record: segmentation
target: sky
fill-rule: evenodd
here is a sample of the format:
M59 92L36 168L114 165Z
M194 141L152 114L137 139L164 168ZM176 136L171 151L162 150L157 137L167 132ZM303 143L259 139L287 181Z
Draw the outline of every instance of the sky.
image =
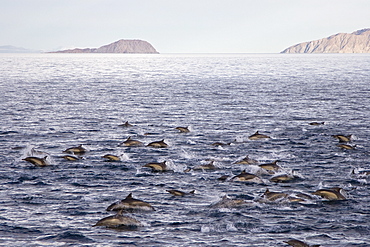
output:
M141 39L149 42L161 53L277 53L292 45L303 42L320 39L338 33L350 33L363 28L370 28L370 0L0 0L0 45L11 45L24 48L48 51L72 48L96 48L116 41L120 39Z

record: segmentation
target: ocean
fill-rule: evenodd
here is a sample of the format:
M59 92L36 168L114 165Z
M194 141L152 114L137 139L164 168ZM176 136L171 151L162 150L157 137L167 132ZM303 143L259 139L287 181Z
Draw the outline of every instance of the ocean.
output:
M370 158L370 54L114 54L0 54L0 141L0 246L288 246L287 241L295 238L311 245L332 246L370 246L370 194L369 190ZM133 229L94 226L99 220L116 214L106 210L108 206L125 198L131 193L134 198L150 203L156 211L137 210L123 214L141 222L140 226ZM341 187L346 200L328 200L312 193L320 189L327 189ZM88 150L74 161L64 159L64 150L80 145ZM163 172L154 172L144 164L165 161L168 168ZM259 182L234 181L242 171L256 175ZM23 159L30 156L46 158L47 167L39 167ZM143 142L142 146L132 147L122 144L128 137ZM282 197L272 200L263 195L266 190L283 193ZM278 171L266 170L258 165L277 161ZM159 148L147 146L151 142L163 140L169 147ZM183 196L174 196L166 190L196 191ZM350 142L342 143L332 135L351 135ZM120 157L120 161L108 161L101 156L111 153ZM256 140L248 139L257 131L270 137ZM247 156L259 163L241 164L237 162ZM273 180L278 175L286 175L289 180ZM175 127L186 127L191 131L182 133ZM214 169L206 169L206 165L213 162ZM127 121L133 126L120 126ZM347 149L339 144L351 145Z

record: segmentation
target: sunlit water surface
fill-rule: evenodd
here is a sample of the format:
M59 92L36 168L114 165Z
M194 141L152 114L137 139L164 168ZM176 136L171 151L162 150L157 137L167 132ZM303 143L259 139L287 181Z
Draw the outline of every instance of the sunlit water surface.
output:
M0 244L7 246L288 246L284 241L295 239L324 246L368 246L370 238L370 205L369 178L360 172L369 170L370 108L370 55L334 55L240 54L177 55L31 54L1 54L0 59L0 146ZM105 209L110 205L125 198L131 192L133 197L151 203L156 211L127 214L142 222L143 226L131 231L92 227L97 221L112 214ZM315 196L302 202L283 200L272 202L260 201L266 189L293 195L300 193L310 194L319 188L341 187L346 190L348 199L343 201L327 201ZM269 180L273 175L267 174L256 165L233 164L247 155L263 164L277 160L285 174L295 175L297 179L286 183L276 183ZM46 153L51 166L37 167L21 159L32 154L32 148ZM89 150L79 161L67 161L61 158L65 149L81 144ZM164 139L169 148L133 147L119 146L129 136L146 144ZM264 183L260 184L230 181L230 178L244 170L261 176ZM332 136L337 134L352 135L354 150L342 150ZM166 161L172 172L155 173L143 166L147 163ZM212 206L226 195L232 199L246 200L244 205L237 207ZM195 194L177 198L168 193L169 188L188 192L195 189ZM209 163L212 159L218 170L184 170ZM101 157L107 153L121 155L122 162L107 162ZM262 140L248 140L256 130L272 138ZM190 127L191 133L178 133L177 126ZM135 126L127 128L118 126L127 121ZM225 146L211 146L215 142L232 143ZM311 126L309 122L325 122L325 125ZM223 175L230 175L226 181L217 180Z

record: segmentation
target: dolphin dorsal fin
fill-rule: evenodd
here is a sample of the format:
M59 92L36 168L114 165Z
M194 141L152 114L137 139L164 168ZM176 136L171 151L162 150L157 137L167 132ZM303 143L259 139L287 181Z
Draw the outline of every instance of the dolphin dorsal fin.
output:
M131 193L125 198L127 199L131 199L132 197L132 193Z

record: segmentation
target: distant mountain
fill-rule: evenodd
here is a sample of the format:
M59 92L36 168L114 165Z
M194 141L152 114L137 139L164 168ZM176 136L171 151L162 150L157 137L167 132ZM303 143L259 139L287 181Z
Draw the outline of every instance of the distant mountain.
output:
M0 53L40 53L41 51L32 50L19 47L17 47L9 45L4 45L6 46L0 46Z
M82 49L78 48L59 51L53 52L54 53L154 53L158 53L153 46L149 43L145 41L139 40L126 40L122 39L113 43L99 47L100 48L86 48Z
M362 29L351 33L340 33L321 39L308 42L300 43L290 47L280 53L370 53L370 29Z

